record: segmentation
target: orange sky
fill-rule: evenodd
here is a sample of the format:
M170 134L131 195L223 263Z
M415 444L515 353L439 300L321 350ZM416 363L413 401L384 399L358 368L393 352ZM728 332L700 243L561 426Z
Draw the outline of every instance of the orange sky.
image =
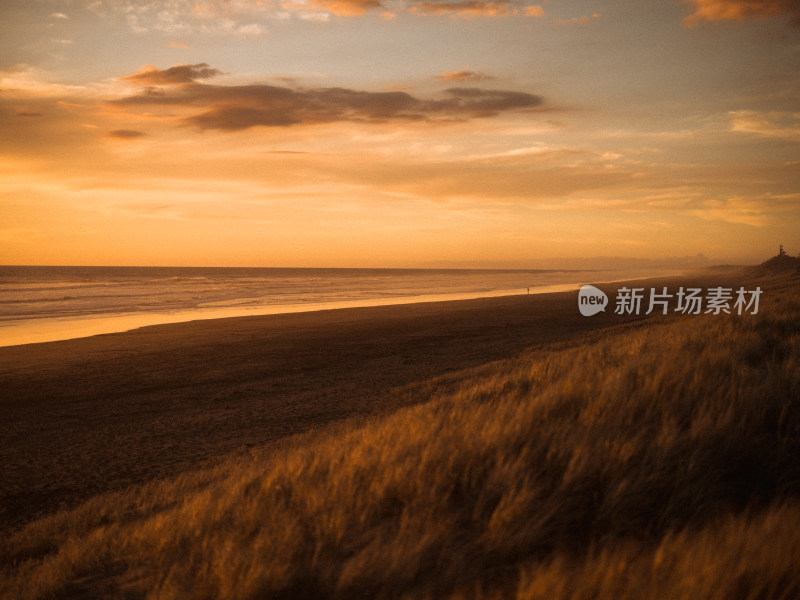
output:
M800 251L800 76L800 12L790 0L695 0L658 3L588 0L542 2L375 0L248 1L14 0L0 10L0 264L67 264L277 266L533 266L541 259L611 256L659 259L703 253L716 262L756 262L776 253L779 242L793 253Z

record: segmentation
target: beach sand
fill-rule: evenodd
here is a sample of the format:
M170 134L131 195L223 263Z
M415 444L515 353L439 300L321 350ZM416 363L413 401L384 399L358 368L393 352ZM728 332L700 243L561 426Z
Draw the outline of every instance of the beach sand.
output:
M81 502L94 495L202 467L234 453L279 442L349 418L365 418L426 400L436 391L459 385L464 371L516 355L529 348L577 344L608 329L636 326L645 319L677 317L614 316L613 307L589 319L578 314L575 292L558 293L211 320L148 327L128 332L65 341L0 348L0 383L3 420L0 456L3 466L0 484L0 531L15 528L31 520ZM647 282L643 285L720 285L736 275L730 272ZM620 284L602 286L612 293Z

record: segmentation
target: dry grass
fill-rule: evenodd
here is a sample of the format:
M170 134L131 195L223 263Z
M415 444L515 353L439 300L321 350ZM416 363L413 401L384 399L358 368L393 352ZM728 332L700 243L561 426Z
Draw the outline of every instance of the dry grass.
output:
M599 340L583 347L528 355L496 365L492 374L468 378L461 390L379 420L320 435L275 452L255 453L209 470L90 500L83 506L30 524L0 544L0 596L12 598L80 597L217 598L738 598L800 598L800 357L800 290L795 283L766 291L759 316L684 317Z

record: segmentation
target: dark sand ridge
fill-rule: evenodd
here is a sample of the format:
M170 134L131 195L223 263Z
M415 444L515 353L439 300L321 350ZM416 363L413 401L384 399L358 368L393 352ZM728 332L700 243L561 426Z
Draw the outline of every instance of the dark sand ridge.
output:
M606 312L587 319L578 313L575 292L223 319L148 327L128 332L67 341L0 348L0 382L3 425L0 431L0 531L16 527L34 518L76 504L96 494L184 472L253 446L262 446L351 417L375 415L427 399L434 388L458 385L460 371L516 355L525 349L556 343L577 344L589 332L628 326L645 318L613 316L613 292L620 284L604 286L612 303ZM636 285L696 285L704 287L745 283L731 273L718 272L700 279L678 278Z

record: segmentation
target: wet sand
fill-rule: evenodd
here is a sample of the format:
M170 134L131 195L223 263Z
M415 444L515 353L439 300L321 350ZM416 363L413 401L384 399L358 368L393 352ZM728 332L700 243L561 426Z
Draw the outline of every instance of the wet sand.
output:
M174 475L255 446L263 446L349 418L368 417L426 400L437 390L458 385L464 370L514 356L527 349L555 343L579 344L591 332L633 326L646 319L642 316L619 317L610 309L589 319L578 314L575 292L556 293L211 320L147 327L133 331L65 341L0 348L0 382L3 423L0 433L0 533L63 507L71 507L96 494ZM710 286L723 281L718 274L707 280ZM686 278L658 283L686 285Z

